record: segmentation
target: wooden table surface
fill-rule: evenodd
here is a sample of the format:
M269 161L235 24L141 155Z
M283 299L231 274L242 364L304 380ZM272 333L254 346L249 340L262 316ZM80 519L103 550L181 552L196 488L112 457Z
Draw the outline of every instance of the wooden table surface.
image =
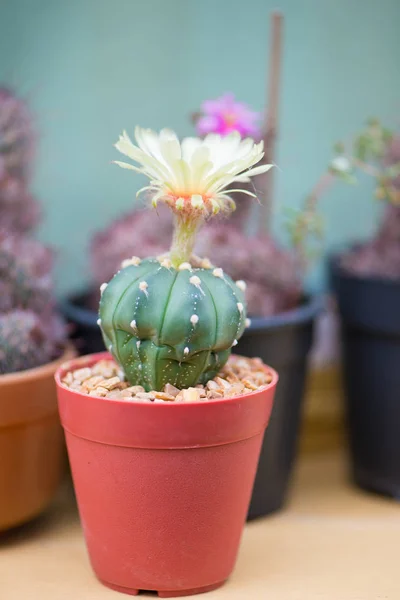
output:
M322 456L302 456L295 477L289 506L281 513L246 525L237 566L229 582L222 588L201 597L212 600L400 600L400 504L359 491L347 482L345 458L336 453ZM0 600L116 600L127 597L107 589L97 582L89 566L72 492L67 485L50 512L35 523L0 537Z

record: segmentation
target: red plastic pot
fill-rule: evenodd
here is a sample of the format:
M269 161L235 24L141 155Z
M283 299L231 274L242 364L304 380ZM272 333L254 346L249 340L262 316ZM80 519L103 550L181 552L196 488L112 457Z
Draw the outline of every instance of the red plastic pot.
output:
M160 597L181 596L204 592L219 587L230 575L233 569L248 508L263 436L271 411L278 377L274 370L272 382L262 390L243 396L221 400L186 403L156 403L98 398L75 392L62 384L61 379L68 369L89 366L109 356L106 352L83 357L65 364L56 374L60 415L65 432L70 462L82 525L92 566L98 578L109 587L133 595L142 590L156 591Z

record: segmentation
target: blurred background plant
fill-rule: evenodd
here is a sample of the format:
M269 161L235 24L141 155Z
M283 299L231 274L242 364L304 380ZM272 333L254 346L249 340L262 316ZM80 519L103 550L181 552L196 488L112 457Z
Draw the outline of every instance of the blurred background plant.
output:
M375 234L371 239L356 246L342 256L341 261L342 266L352 274L362 276L371 276L387 279L400 279L400 136L386 127L376 117L368 120L363 130L355 136L349 148L344 144L337 144L336 149L338 155L332 164L334 174L347 182L354 183L361 172L373 178L375 187L374 194L376 199L384 203L383 216Z
M39 222L40 210L29 189L34 153L35 138L32 118L25 102L14 95L9 89L0 88L0 374L14 372L31 368L44 364L59 356L65 346L66 332L63 323L56 311L51 273L52 263L52 252L32 236L32 230Z

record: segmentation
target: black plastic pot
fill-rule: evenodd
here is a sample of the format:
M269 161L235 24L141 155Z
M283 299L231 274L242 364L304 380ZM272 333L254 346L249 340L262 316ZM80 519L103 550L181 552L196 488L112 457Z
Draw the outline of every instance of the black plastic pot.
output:
M296 453L300 427L302 403L307 371L307 357L312 344L314 320L323 307L322 298L305 299L299 308L268 318L253 318L251 324L235 348L235 352L252 357L260 357L279 372L279 384L276 391L274 405L267 433L263 444L248 517L252 519L266 515L281 508L286 500L289 481ZM63 302L62 308L65 316L73 325L74 331L73 335L78 344L78 349L82 354L103 351L104 347L97 321L97 313L84 307L89 295L84 294Z
M263 361L275 368L279 374L279 383L276 390L274 406L269 425L262 447L248 518L252 519L264 516L283 507L286 499L299 436L303 399L307 370L307 359L312 343L315 318L323 308L322 298L317 297L305 300L299 308L267 318L252 318L251 326L242 337L234 350L238 353L252 357L261 357Z
M105 348L100 329L97 323L98 315L96 311L90 308L90 293L84 292L73 295L62 300L60 304L60 308L66 320L70 326L71 331L70 338L72 339L77 350L80 355L90 354L104 351Z
M338 259L331 261L331 276L332 286L336 295L342 324L343 366L348 422L348 430L354 481L362 488L400 499L400 281L393 281L352 276L340 267Z

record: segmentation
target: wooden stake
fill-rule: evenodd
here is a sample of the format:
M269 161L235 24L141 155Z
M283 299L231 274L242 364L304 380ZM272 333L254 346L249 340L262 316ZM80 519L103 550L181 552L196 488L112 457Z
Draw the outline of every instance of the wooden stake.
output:
M270 19L270 28L271 34L269 67L267 93L267 100L264 129L264 144L265 156L264 161L268 163L274 163L278 125L279 111L279 98L281 74L282 41L283 33L283 15L278 12L272 12ZM262 216L261 223L267 233L270 229L273 203L274 188L273 181L274 169L271 169L266 175L264 189L264 201L262 207Z

